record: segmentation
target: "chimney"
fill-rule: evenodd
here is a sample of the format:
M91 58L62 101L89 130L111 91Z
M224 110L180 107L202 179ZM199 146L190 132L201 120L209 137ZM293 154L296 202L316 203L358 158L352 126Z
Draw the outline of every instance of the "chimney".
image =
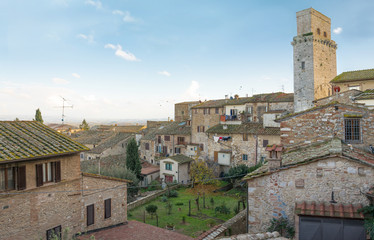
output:
M282 164L281 158L270 158L266 161L268 161L268 166L269 172L272 172L280 168Z

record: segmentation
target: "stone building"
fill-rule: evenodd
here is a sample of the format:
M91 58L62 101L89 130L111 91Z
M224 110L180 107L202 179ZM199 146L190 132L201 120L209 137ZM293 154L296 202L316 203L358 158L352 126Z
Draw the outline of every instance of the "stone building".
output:
M230 167L242 164L252 166L266 159L267 153L265 150L268 145L280 144L280 132L279 127L265 127L260 123L244 123L240 125L217 125L207 130L208 140L207 144L208 146L208 159L219 164L222 172L227 172Z
M263 122L263 115L270 111L277 114L267 115L272 118L267 120L268 123L273 121L276 117L292 111L293 107L293 94L278 92L276 93L260 94L249 97L240 98L239 95L231 99L223 99L207 101L193 107L192 108L192 114L191 141L195 144L199 144L199 149L203 158L208 159L209 145L208 146L209 139L205 133L210 128L219 124L226 125L240 125L247 122Z
M199 104L201 102L197 101L187 101L189 102L185 102L177 103L175 104L174 117L174 121L179 122L190 120L191 120L192 114L191 108L194 106Z
M357 104L363 105L369 109L373 110L374 108L374 89L368 89L366 90L360 94L353 97L354 102Z
M1 239L52 239L52 232L70 238L78 232L85 232L127 222L127 181L90 174L82 174L80 170L80 152L88 150L85 146L78 143L38 122L24 121L10 121L8 122L0 122L0 204L1 208L0 221L0 233Z
M334 136L338 137L347 143L355 145L362 148L368 148L370 144L374 144L374 112L364 107L354 106L333 102L329 104L309 109L305 111L287 115L275 121L280 122L281 141L285 146L301 144L307 144L333 138Z
M132 138L134 138L134 134L121 132L117 132L119 133L114 134L111 136L102 141L96 146L88 151L84 153L84 160L88 160L102 158L110 156L121 155L125 155L126 153L126 149L128 141Z
M168 156L172 156L178 154L186 154L187 145L191 143L191 127L188 120L183 122L172 122L163 128L156 132L156 156L163 157Z
M294 108L295 112L303 111L313 107L313 100L329 96L332 92L330 82L337 75L336 54L337 44L331 38L331 19L311 8L296 12L297 20L297 34L291 43L293 47L294 83Z
M160 176L161 180L167 182L165 183L170 183L176 181L176 182L185 184L189 182L190 180L190 165L193 160L192 158L180 154L168 157L159 160L160 162Z
M328 104L332 102L338 102L343 104L354 105L355 101L354 100L355 97L361 95L362 93L361 91L354 89L346 91L334 93L333 95L323 98L318 99L313 101L315 107L322 106Z
M265 231L270 225L270 221L274 218L285 217L296 229L296 239L310 239L310 236L318 236L322 239L366 239L366 232L363 225L363 214L357 210L369 204L368 198L364 195L373 188L374 164L374 155L345 144L338 137L329 140L291 149L283 153L281 157L272 155L266 164L246 176L248 187L248 225L250 233Z
M374 69L368 69L364 70L352 71L344 72L333 78L330 82L333 87L334 91L334 93L343 92L354 89L357 90L364 91L368 89L374 89Z

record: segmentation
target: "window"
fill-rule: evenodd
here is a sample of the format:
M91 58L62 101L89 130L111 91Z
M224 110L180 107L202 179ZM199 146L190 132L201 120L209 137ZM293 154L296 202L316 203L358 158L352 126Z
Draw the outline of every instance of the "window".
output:
M15 168L11 167L7 168L4 168L0 169L0 191L14 190L15 188L15 176L14 178L15 172Z
M203 109L203 114L206 115L210 114L210 108L207 108Z
M197 126L197 132L205 132L205 126Z
M81 153L80 155L80 159L83 160L84 160L84 153Z
M248 159L248 155L247 154L243 154L242 157L242 158L243 161L247 161Z
M106 199L104 202L104 210L105 208L104 212L105 211L104 215L105 219L110 218L111 216L111 199Z
M149 143L145 143L145 150L149 150Z
M319 28L317 28L317 34L320 35L320 33L321 33Z
M177 144L180 145L184 145L185 143L185 138L183 137L178 137L177 140Z
M165 163L165 168L166 170L170 170L171 172L172 168L172 164L170 163Z
M46 232L46 239L49 240L57 239L61 239L62 235L61 237L61 225L60 225L56 227L48 230Z
M21 190L26 189L26 167L24 166L21 166L17 167L0 168L0 191L1 191L16 190L14 189Z
M305 61L302 61L301 64L301 69L304 70L305 70Z
M181 115L184 115L184 111L181 111Z
M267 147L269 143L269 141L267 140L263 140L263 147Z
M181 148L175 148L175 152L176 154L180 154L181 152Z
M354 86L350 86L349 85L348 90L360 90L360 85L356 85Z
M215 113L218 114L219 114L219 108L215 108Z
M243 141L248 141L248 134L244 133L243 136Z
M346 142L357 143L361 142L361 136L360 119L358 118L349 118L344 120L345 126L345 140Z
M158 136L158 143L161 143L161 136Z
M204 144L199 144L200 151L204 151Z
M88 205L86 208L87 222L87 226L93 225L94 223L94 204L90 204L92 205Z
M327 37L327 33L325 31L324 33L324 37Z
M36 187L41 186L45 183L50 182L60 182L61 180L61 165L60 161L56 162L51 162L40 164L36 164Z
M170 136L164 136L164 140L166 141L170 141Z

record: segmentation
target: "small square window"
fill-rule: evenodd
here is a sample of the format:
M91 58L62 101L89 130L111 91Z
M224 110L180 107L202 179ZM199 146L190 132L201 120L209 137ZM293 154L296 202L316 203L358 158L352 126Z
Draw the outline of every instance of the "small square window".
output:
M247 154L243 154L242 157L242 158L243 161L247 161L248 159L248 155Z
M301 69L304 70L305 70L305 61L302 61L301 64Z

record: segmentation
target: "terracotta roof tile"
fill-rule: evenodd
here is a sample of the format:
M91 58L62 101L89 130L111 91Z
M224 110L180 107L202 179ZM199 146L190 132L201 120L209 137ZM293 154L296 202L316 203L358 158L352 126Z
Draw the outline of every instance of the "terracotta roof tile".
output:
M317 203L313 202L309 203L305 201L295 204L295 213L298 215L312 216L325 217L346 218L363 219L364 215L360 212L357 211L363 207L361 204L355 205L350 204L342 205L344 204L321 203Z
M43 124L35 121L0 121L0 162L4 161L25 160L71 153L86 151L88 148L64 135L59 133Z

